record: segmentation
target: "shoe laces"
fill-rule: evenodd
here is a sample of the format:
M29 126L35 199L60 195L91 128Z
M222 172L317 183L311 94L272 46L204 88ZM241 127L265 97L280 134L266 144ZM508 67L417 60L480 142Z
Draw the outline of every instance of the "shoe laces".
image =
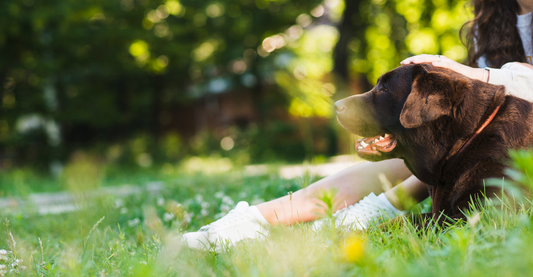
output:
M246 204L246 207L239 206L240 202L235 209L233 209L227 214L218 220L208 225L201 227L199 231L203 231L206 232L213 229L222 228L227 226L235 222L241 221L247 219L249 219L248 218L245 213L247 206Z
M362 220L362 219L375 218L384 215L384 208L377 205L372 201L366 197L355 204L336 211L333 215L336 219L343 220L349 218L356 218Z

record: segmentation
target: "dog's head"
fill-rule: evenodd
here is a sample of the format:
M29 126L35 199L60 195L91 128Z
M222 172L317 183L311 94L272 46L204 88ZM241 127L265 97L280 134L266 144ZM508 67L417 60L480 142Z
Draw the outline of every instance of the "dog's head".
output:
M430 64L418 64L401 66L381 76L373 89L363 94L349 97L338 101L335 105L338 120L341 125L352 133L365 137L356 143L357 154L364 159L375 161L393 158L418 155L420 151L433 152L435 157L440 155L461 136L474 132L479 122L496 95L503 101L504 97L503 87L490 86L482 82L473 80L453 71L434 67Z

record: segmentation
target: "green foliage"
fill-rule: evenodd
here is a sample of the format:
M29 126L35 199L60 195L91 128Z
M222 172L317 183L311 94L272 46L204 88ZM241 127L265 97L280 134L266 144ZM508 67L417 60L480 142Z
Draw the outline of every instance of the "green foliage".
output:
M514 169L509 169L505 172L512 178L512 180L515 184L524 186L529 189L533 189L533 179L532 181L533 173L533 151L530 149L529 151L521 150L510 150L509 155L512 160L512 165Z
M466 0L453 1L427 0L403 0L387 1L373 0L371 1L362 1L359 12L354 20L354 25L363 27L352 40L349 45L352 52L352 71L368 74L370 82L374 83L380 75L398 66L402 60L412 55L425 54L442 54L452 59L460 62L466 59L467 53L459 38L459 31L463 24L474 16Z
M36 114L46 121L60 122L62 140L68 150L102 140L111 142L124 139L138 133L158 134L164 125L160 120L162 114L191 100L209 93L208 81L217 78L234 88L244 87L239 80L241 71L235 73L231 65L237 62L244 63L251 77L257 79L265 74L259 72L255 49L261 44L263 38L292 24L298 15L311 9L318 1L250 1L230 0L214 2L198 1L135 1L131 0L113 1L21 1L9 0L0 2L0 79L4 88L1 95L0 143L10 156L25 161L31 160L25 156L43 153L43 160L62 158L69 152L58 151L57 143L50 143L46 138L33 136L26 140L22 140L17 125L22 115ZM47 154L42 148L53 148Z
M79 149L100 149L100 155L113 145L115 154L127 142L141 138L146 141L144 150L122 151L123 155L116 161L131 164L174 161L189 155L210 155L218 146L218 141L200 152L189 142L190 132L200 135L201 130L183 131L174 124L186 122L190 118L176 118L175 111L191 109L200 99L223 92L235 92L251 94L257 114L256 140L268 135L286 137L287 129L294 129L286 145L279 145L274 138L261 144L272 151L254 150L250 161L280 159L296 160L330 151L316 151L314 140L327 139L331 145L336 139L324 134L305 142L311 134L306 118L332 118L332 99L346 94L344 85L337 82L330 72L334 66L331 56L339 39L349 39L348 51L344 60L349 66L355 81L358 74L365 74L372 83L383 73L397 66L400 60L412 54L442 54L459 61L465 59L466 51L459 41L458 30L471 15L465 0L359 0L347 32L336 27L346 9L342 0L313 1L295 0L224 0L220 1L136 0L105 1L100 0L65 1L5 0L0 3L0 79L3 88L0 93L0 143L2 168L31 162L46 170L50 162L66 161L73 152ZM291 119L280 116L276 109L285 109Z
M473 208L468 215L468 222L443 228L422 228L400 219L383 231L373 226L361 235L342 229L314 232L307 223L288 227L275 226L266 240L245 241L218 254L187 249L180 241L179 233L195 230L228 212L239 201L261 201L285 195L300 188L297 180L284 180L273 174L251 177L233 171L225 174L171 175L159 175L165 182L167 190L157 194L146 193L119 198L110 195L89 199L79 199L79 211L58 215L38 215L33 208L3 209L0 213L2 217L0 248L8 250L7 255L0 254L0 263L22 275L55 276L200 276L207 275L249 276L254 274L264 276L411 276L415 275L434 276L488 276L519 275L532 270L531 255L526 255L533 240L532 227L532 212L529 205L513 206L509 201L502 205ZM513 155L517 172L525 173L524 169L533 167L530 160L531 153L521 152L520 157ZM332 193L325 193L323 199L330 202L333 197Z

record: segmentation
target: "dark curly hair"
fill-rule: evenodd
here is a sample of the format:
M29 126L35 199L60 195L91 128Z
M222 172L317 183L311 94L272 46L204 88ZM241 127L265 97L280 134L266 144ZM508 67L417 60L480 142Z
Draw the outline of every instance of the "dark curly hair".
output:
M474 12L475 18L469 22L465 23L461 29L461 34L467 29L466 40L466 45L469 51L468 58L468 63L470 66L477 67L477 62L480 57L485 56L487 65L495 68L499 68L508 62L526 62L526 58L524 48L517 27L517 14L519 10L518 3L514 0L473 0Z

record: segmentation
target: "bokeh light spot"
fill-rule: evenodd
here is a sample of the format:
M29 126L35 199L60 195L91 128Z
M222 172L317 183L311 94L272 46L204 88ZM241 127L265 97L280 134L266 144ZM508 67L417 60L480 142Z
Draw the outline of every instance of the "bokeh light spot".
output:
M242 74L247 70L247 66L246 62L242 59L238 59L238 60L233 61L230 68L233 73L238 74Z
M146 153L141 153L137 158L137 162L139 166L144 167L150 167L152 164L152 158L150 154Z
M138 56L148 51L148 48L147 43L141 40L138 40L131 44L130 49L130 53L134 56Z
M156 61L157 65L163 68L167 66L169 61L167 56L163 55L162 55L158 57Z
M162 23L155 25L154 31L156 35L156 36L160 37L164 37L168 35L169 34L168 29L168 25Z
M312 16L316 17L320 17L324 14L325 10L323 6L321 5L319 5L310 12Z
M234 141L231 137L227 136L222 139L220 144L221 144L222 149L228 151L232 149L233 149L234 145Z
M170 0L166 1L165 5L168 9L170 14L174 15L175 16L180 15L183 9L183 7L178 1L174 0Z
M193 59L197 61L203 61L210 57L216 49L218 47L218 43L215 39L210 39L203 43L197 48L193 51Z
M170 9L165 5L161 5L157 8L156 12L157 16L161 19L164 19L168 17L170 13Z
M149 20L154 23L156 23L160 21L161 19L158 14L156 10L151 10L153 11L148 12L147 16L145 17Z
M336 88L334 84L330 83L324 83L322 87L322 92L327 96L331 96L336 93Z
M225 9L223 5L219 3L215 3L207 6L206 11L207 16L212 17L210 18L215 18L223 15L225 11Z
M304 27L304 28L309 26L312 22L312 21L311 17L307 14L302 14L297 17L296 21L300 26Z
M194 16L193 21L193 22L197 27L201 27L205 25L207 17L202 13L198 13Z

